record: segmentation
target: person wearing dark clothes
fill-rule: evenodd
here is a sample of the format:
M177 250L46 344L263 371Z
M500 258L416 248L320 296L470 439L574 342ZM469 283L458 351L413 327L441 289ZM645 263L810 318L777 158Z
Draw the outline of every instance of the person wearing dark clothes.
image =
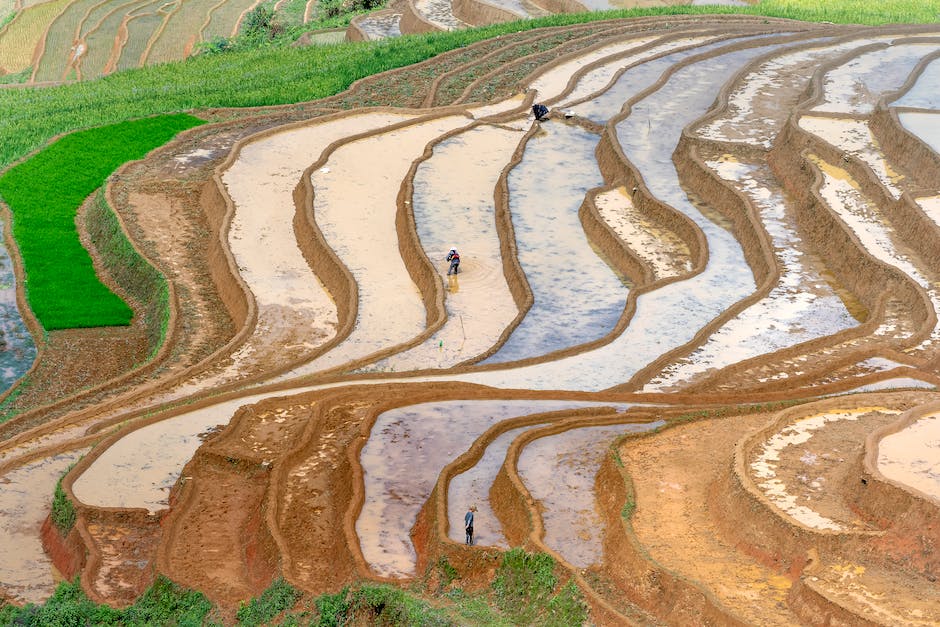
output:
M474 506L471 506L466 513L464 523L465 521L466 543L468 545L473 545L473 532L474 512L478 509Z
M456 275L459 269L460 259L459 253L455 249L451 249L446 258L446 261L451 262L447 273L449 275L453 274Z
M537 103L532 106L532 112L535 117L536 121L540 122L546 119L549 114L549 109L544 105Z

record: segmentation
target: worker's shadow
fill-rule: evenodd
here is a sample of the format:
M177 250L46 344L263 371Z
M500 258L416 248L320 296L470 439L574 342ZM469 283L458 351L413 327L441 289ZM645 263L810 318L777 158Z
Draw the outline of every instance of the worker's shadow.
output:
M447 275L447 288L450 293L457 293L459 290L459 286L457 274Z

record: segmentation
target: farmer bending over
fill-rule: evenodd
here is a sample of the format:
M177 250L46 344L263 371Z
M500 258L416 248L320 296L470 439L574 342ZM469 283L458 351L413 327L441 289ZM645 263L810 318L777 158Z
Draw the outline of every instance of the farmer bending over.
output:
M455 249L451 249L446 257L446 261L451 262L447 274L449 275L454 274L455 276L458 272L460 261L459 253Z

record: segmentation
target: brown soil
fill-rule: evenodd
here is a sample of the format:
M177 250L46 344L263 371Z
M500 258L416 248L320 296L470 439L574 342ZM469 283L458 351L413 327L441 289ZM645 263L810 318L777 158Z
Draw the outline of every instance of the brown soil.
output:
M876 177L800 127L795 114L818 101L822 74L802 78L820 65L799 66L800 77L781 84L778 101L756 105L753 117L773 117L781 132L770 149L684 134L673 157L683 183L736 236L758 288L717 315L688 343L658 358L612 390L563 394L531 390L500 390L451 381L386 382L386 375L308 375L300 381L271 383L271 377L292 367L293 353L272 348L221 390L194 384L227 360L263 321L226 245L232 206L216 176L246 139L287 124L376 105L410 107L496 101L518 95L538 71L610 42L668 29L670 36L823 30L846 38L859 30L773 20L680 18L604 22L510 35L443 54L429 61L357 82L346 92L317 102L281 107L199 112L214 123L190 131L111 177L106 195L138 250L166 276L172 290L168 339L153 355L145 327L50 333L22 391L7 406L18 415L0 427L0 476L34 459L103 441L62 482L73 501L72 484L113 442L142 426L263 391L265 399L237 410L226 427L208 437L184 469L162 512L78 505L77 530L63 540L47 522L42 533L49 554L64 574L81 573L83 587L94 600L122 606L132 603L159 573L205 593L231 623L238 604L259 594L279 575L312 596L363 579L379 580L363 555L355 527L366 495L359 456L381 411L426 402L481 399L567 399L658 404L621 414L594 408L520 417L494 426L447 465L416 521L393 521L409 526L418 564L415 585L444 588L435 565L445 556L467 590L484 590L491 582L501 552L448 539L447 481L475 464L495 438L512 427L538 425L515 438L488 495L507 541L555 556L561 581L573 579L584 593L596 624L882 624L938 621L933 593L918 594L938 573L936 504L878 476L870 461L875 435L895 421L891 414L868 412L856 421L833 422L782 452L776 474L800 504L847 526L839 531L812 529L773 504L748 470L757 447L797 419L834 408L910 410L937 398L928 392L858 395L785 408L789 404L902 375L933 384L940 382L938 347L916 348L938 323L924 289L901 271L871 255L821 196L822 174L808 155L843 167L865 193L884 204ZM865 322L852 329L715 370L676 394L630 395L674 360L687 355L746 307L766 297L782 276L768 234L742 191L716 177L704 160L724 153L767 162L791 200L792 220L827 278L865 313ZM604 459L594 481L595 512L603 522L603 564L576 569L545 543L544 509L515 468L525 447L536 439L585 426L668 421L658 433L621 439ZM702 231L692 220L655 196L618 144L614 126L571 120L600 136L596 154L606 189L630 190L632 209L683 254L682 270L660 277L605 225L591 193L580 214L592 242L632 284L627 306L613 334L582 346L560 348L550 360L603 346L632 322L640 295L703 272L711 254ZM310 177L310 166L294 193L301 249L341 310L337 343L354 328L358 289L317 228ZM445 322L439 277L425 258L406 204L415 167L397 197L396 231L404 263L427 315L426 328L400 348L414 348ZM507 173L522 156L520 147L494 192L506 281L523 311L533 299L517 260L507 196ZM909 200L883 207L893 220L918 223L897 229L932 281L940 270L930 237L915 237L926 222ZM888 156L909 151L913 138L899 134L897 117L879 109L871 123ZM534 96L527 94L492 123L522 120ZM916 163L897 158L905 181L924 181ZM869 372L862 363L875 357L898 364L893 371ZM728 89L720 94L713 112L728 110ZM456 376L474 369L470 360L447 372ZM934 153L918 153L917 160L936 166ZM923 31L885 27L874 34ZM310 383L336 383L340 387L312 389ZM456 107L433 115L466 114ZM148 304L136 302L141 321ZM549 123L566 123L557 111Z

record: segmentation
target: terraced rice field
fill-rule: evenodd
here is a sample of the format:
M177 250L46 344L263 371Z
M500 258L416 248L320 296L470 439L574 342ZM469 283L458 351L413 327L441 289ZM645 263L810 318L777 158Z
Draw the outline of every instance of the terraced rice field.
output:
M938 494L940 311L940 158L937 133L940 28L860 27L738 17L623 21L538 35L565 51L550 62L523 32L467 65L461 51L357 84L347 93L302 107L258 111L195 129L114 176L107 191L129 232L175 288L168 347L148 365L0 425L0 551L18 558L0 566L0 591L18 603L42 599L54 590L50 561L100 601L128 604L159 574L201 590L225 608L260 593L278 574L307 592L330 591L361 578L405 584L423 577L443 555L469 581L497 551L517 545L550 553L585 595L595 624L935 624L940 620ZM60 472L83 455L61 484L78 509L76 529L64 538L45 524L49 501L15 495L51 492ZM424 108L355 107L348 104L409 80ZM465 545L461 517L476 505L476 544ZM444 255L453 247L462 255L458 274L449 275ZM541 123L529 111L535 101L553 109ZM472 95L490 81L498 88L488 100Z

